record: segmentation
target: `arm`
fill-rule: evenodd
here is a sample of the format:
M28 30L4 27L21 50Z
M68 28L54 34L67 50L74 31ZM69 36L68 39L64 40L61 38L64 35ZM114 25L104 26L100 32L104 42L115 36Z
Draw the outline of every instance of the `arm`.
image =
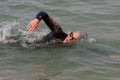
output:
M46 12L42 11L40 12L36 15L37 20L38 19L41 20L42 19L50 29L51 31L55 31L60 28L62 27L50 17Z
M32 32L36 29L38 25L41 20L42 19L50 29L51 31L55 32L59 29L61 29L62 30L59 24L52 19L46 12L42 11L40 12L36 15L35 19L34 19L28 24L27 29L28 31Z

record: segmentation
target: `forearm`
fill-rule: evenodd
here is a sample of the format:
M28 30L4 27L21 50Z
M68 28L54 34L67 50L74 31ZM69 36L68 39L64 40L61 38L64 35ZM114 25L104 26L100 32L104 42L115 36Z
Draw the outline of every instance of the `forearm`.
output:
M40 11L36 16L37 20L38 18L40 22L41 18L51 30L51 31L55 31L59 28L61 28L59 24L52 19L46 12L42 11Z

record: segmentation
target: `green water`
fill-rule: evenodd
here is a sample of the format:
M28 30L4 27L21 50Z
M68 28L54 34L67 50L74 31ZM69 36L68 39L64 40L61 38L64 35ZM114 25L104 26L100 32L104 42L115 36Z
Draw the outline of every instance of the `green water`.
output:
M120 22L120 1L118 0L0 0L0 43L1 41L0 48L0 80L120 80L120 44L120 26L119 28ZM80 43L72 47L69 46L65 47L50 47L44 48L46 47L36 48L27 48L18 44L5 44L6 40L4 37L7 36L15 35L20 34L19 29L23 33L27 33L26 28L26 26L30 20L34 18L34 17L40 10L44 10L45 11L49 14L62 26L63 30L67 32L74 31L87 32L90 39L94 39L97 41L90 42L86 42ZM36 33L40 33L42 29L48 29L44 23L45 22L40 22L40 24L36 31Z

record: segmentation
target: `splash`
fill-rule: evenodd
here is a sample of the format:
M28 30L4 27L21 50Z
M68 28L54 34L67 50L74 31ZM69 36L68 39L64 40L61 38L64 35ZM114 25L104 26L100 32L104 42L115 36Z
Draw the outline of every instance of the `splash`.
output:
M9 22L11 21L6 21L8 22L1 22L0 25L0 43L6 44L10 43L14 44L12 43L18 43L22 46L24 47L28 47L27 43L32 43L39 39L41 39L43 35L44 35L49 31L44 29L43 29L39 32L35 31L37 32L31 33L30 33L25 30L25 31L20 28L21 26L19 22L15 21Z
M15 21L13 22L4 22L0 23L0 42L5 43L9 42L7 41L7 37L11 36L12 34L12 30L14 27L15 29L18 24L19 26L19 23Z
M88 41L89 42L91 43L96 41L96 39L94 38L89 38Z

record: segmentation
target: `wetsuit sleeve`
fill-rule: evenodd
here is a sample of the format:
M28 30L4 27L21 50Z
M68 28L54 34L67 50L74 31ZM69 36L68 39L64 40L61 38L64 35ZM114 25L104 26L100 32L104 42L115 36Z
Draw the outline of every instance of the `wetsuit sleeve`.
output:
M41 20L42 19L50 29L51 31L51 33L46 36L46 39L50 41L53 37L59 39L64 40L66 38L67 34L62 30L61 26L50 17L46 12L42 11L40 11L36 16L37 19Z
M52 32L57 32L58 30L62 30L61 26L50 17L46 12L42 11L40 11L36 16L37 19L41 20L42 19L50 29Z

